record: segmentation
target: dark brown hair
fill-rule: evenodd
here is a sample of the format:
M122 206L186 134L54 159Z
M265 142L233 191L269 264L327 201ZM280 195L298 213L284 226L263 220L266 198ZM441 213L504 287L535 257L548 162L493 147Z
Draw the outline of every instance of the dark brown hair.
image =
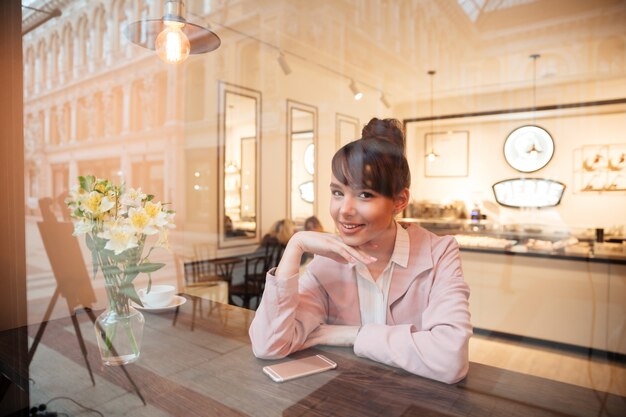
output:
M363 130L363 138L349 143L337 151L332 160L332 173L338 181L353 188L363 188L370 189L389 198L394 198L404 189L410 187L410 172L403 148L404 138L400 122L394 119L381 120L376 118L371 120Z
M384 119L372 118L362 130L362 138L375 138L390 141L400 147L404 152L405 142L405 134L403 125L399 120L390 118Z

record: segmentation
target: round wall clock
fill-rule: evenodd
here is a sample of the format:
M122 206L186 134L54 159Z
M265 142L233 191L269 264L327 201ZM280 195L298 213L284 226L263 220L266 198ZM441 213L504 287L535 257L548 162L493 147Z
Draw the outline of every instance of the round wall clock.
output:
M507 162L511 167L521 172L528 173L536 171L546 166L551 159L554 153L554 143L550 134L544 129L538 126L532 125L527 125L516 128L507 137L504 146L504 155Z

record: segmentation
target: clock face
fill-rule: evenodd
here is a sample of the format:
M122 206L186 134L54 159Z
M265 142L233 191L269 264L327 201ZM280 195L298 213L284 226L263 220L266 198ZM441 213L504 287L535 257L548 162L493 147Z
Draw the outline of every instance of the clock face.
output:
M546 166L551 159L554 153L554 143L550 134L544 129L538 126L532 125L526 125L515 129L508 136L504 145L504 155L506 160L509 165L518 171L526 173L534 172Z

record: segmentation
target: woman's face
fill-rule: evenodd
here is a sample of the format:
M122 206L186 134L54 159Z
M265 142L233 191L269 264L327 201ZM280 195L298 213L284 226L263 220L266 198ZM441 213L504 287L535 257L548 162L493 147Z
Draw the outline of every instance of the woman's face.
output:
M394 214L398 209L398 201L382 195L368 189L355 189L341 183L333 176L330 187L331 195L330 212L340 236L346 244L356 247L364 245L369 242L374 242L383 237L385 232L392 230Z

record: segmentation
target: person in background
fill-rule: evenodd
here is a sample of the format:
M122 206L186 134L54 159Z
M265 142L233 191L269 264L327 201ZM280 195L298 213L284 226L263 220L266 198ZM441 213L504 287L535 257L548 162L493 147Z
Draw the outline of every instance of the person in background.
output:
M452 236L440 237L416 225L402 227L394 219L409 203L410 172L404 153L404 139L401 123L392 119L372 119L363 130L362 138L344 146L333 156L332 165L330 213L338 234L304 231L296 233L289 241L278 266L267 273L264 295L249 330L254 355L262 359L277 359L314 345L351 346L356 355L403 369L414 374L453 384L466 376L469 367L468 344L472 332L469 309L469 288L463 278L458 245ZM301 258L305 252L317 255L305 269L303 273L299 273Z
M289 240L295 233L295 226L293 222L289 219L284 219L278 221L274 223L267 234L263 237L261 242L261 246L265 246L269 243L276 241L281 244L286 246Z
M304 230L307 231L311 231L324 232L324 229L319 219L315 216L311 216L306 219L304 223Z

